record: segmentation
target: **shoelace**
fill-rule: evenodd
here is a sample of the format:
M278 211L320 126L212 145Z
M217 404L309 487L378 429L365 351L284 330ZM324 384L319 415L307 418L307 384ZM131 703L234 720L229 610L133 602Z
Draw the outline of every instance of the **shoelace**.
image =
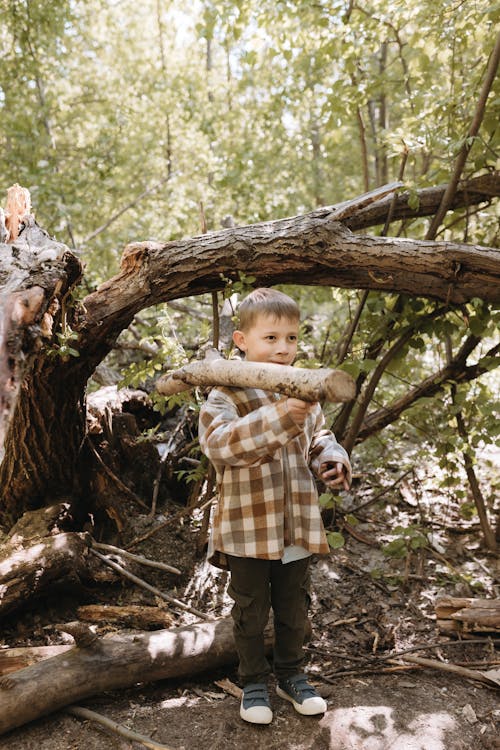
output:
M289 680L288 684L293 692L300 698L304 700L310 697L315 697L316 693L315 688L307 683L307 678L301 677L294 680Z

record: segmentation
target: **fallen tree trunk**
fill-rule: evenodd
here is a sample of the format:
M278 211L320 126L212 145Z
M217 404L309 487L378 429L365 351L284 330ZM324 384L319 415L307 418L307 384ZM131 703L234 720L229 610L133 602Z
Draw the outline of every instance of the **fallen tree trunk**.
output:
M98 639L94 636L77 640L77 645L70 650L11 674L0 680L0 733L4 733L56 710L104 691L128 687L140 682L182 677L236 663L237 658L232 631L232 620L222 619L168 630ZM272 641L272 628L266 628L266 646L270 650Z
M88 577L87 561L88 547L85 534L73 533L69 532L34 540L25 545L5 544L0 551L0 617L43 595L55 585L74 583L84 577Z
M203 361L195 361L159 379L156 384L157 391L165 396L184 391L192 386L212 386L216 385L257 388L280 393L311 402L319 401L342 402L348 401L355 397L355 382L349 374L343 371L324 368L316 369L295 368L291 366L223 359L216 350L211 350Z
M137 242L124 249L120 274L104 283L75 309L68 304L68 293L81 275L81 264L67 248L51 241L31 220L26 222L14 244L0 244L0 301L6 322L0 334L0 524L8 528L24 511L70 495L83 497L87 472L83 471L85 426L84 394L87 380L138 311L158 303L223 289L229 279L238 279L240 273L252 274L260 284L293 283L394 291L444 300L449 304L460 304L476 296L491 302L500 300L500 250L456 243L355 235L345 226L365 204L363 197L341 205L321 208L307 215L229 229L165 243Z
M66 652L74 647L73 645L58 645L52 646L0 648L0 677L15 672L44 660Z
M26 216L21 234L10 244L0 244L0 479L1 519L9 526L29 508L40 507L40 497L61 497L61 487L71 487L84 430L81 382L70 374L74 364L61 343L67 329L69 292L81 277L82 265L66 246L53 240L36 225L32 216Z
M420 217L433 216L438 209L448 185L447 184L422 189L412 196L408 191L401 191L397 195L392 208L392 220L410 220ZM468 180L464 180L459 184L449 209L469 208L482 204L489 203L500 194L500 172L491 172ZM393 200L393 196L387 196L358 210L344 221L345 225L354 231L385 223Z

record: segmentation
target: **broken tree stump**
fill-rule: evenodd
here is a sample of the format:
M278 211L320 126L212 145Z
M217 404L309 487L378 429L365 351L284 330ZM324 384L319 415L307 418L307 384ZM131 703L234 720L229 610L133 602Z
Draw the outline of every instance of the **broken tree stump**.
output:
M463 635L471 633L500 633L500 599L457 598L446 595L438 599L435 604L435 610L438 626L441 631L447 634Z
M233 636L232 619L226 618L177 628L146 633L141 632L106 638L79 638L75 647L58 655L12 673L0 680L0 734L8 731L61 708L107 690L129 687L139 682L149 682L162 679L177 678L219 668L238 661ZM269 651L272 644L272 626L268 625L266 632L266 646ZM78 635L74 628L71 633Z

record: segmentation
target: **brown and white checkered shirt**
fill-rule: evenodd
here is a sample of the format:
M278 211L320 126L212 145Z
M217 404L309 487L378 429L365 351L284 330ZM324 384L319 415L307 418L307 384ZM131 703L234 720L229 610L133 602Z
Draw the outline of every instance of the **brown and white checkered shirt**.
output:
M315 481L311 470L317 473L322 462L342 462L350 474L351 468L347 453L337 442L332 432L323 428L325 421L320 406L316 406L307 417L303 428L299 427L288 414L285 398L276 400L277 395L258 389L219 387L212 389L200 412L199 435L201 448L216 469L219 499L214 515L208 553L209 562L219 567L227 568L226 554L251 558L282 559L285 546L298 545L313 553L327 554L329 547L321 518Z

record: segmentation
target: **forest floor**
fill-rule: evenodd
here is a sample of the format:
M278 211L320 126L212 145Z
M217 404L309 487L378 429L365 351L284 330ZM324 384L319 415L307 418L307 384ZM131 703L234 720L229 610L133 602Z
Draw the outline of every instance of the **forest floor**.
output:
M274 717L271 726L252 726L239 719L239 701L215 684L225 677L237 684L236 664L215 673L195 675L190 679L161 681L94 696L83 705L173 750L249 750L473 750L498 750L500 746L498 690L457 674L387 661L391 654L422 646L414 654L432 659L438 664L447 662L487 670L499 667L500 659L493 643L481 634L482 642L451 638L438 632L433 606L439 594L491 598L499 595L496 560L481 549L477 523L457 534L458 523L443 517L434 545L400 558L387 556L382 549L399 523L410 528L417 509L410 485L400 485L383 496L383 504L366 507L353 535L347 533L345 546L313 561L311 618L313 635L307 645L307 672L329 705L325 715L305 718L275 694L273 680L270 684ZM226 593L227 575L210 567L195 551L201 520L194 518L158 531L135 550L148 557L175 565L184 571L180 579L155 571L141 572L145 579L197 608L217 615L229 615L231 605ZM76 605L92 602L158 604L152 596L127 582L116 581L64 594L12 619L3 630L2 646L46 645L64 642L54 623L76 620ZM0 737L0 750L134 750L143 746L119 736L91 722L67 715L62 710ZM130 528L122 532L122 546L152 522L135 510L130 515ZM174 611L175 625L194 622L194 615Z

